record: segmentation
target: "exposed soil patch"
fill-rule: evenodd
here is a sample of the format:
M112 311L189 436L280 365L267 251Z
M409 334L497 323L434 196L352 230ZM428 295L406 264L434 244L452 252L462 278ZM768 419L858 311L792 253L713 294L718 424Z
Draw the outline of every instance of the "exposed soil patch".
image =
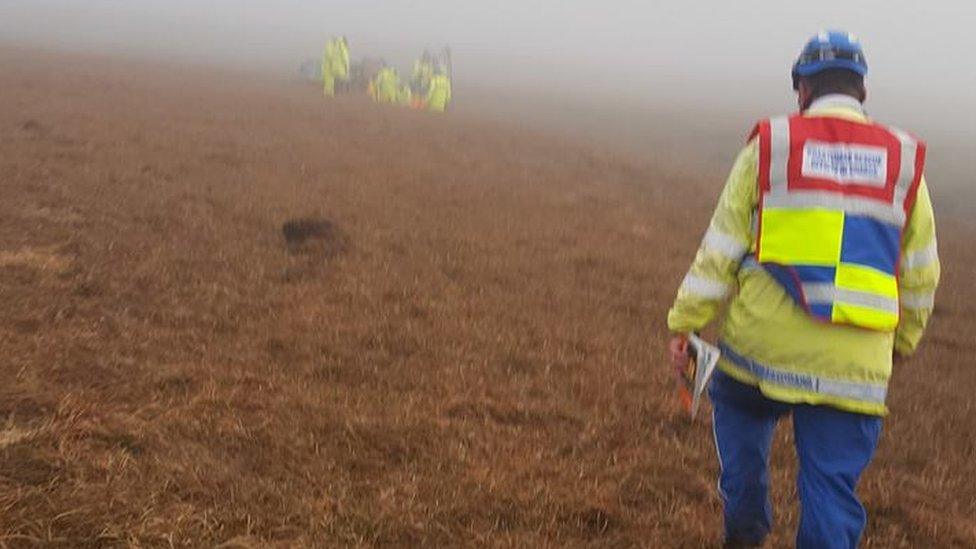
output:
M337 256L345 252L348 246L348 238L333 221L322 218L309 217L290 220L282 224L282 234L290 252L295 253L304 253L317 252L328 258Z

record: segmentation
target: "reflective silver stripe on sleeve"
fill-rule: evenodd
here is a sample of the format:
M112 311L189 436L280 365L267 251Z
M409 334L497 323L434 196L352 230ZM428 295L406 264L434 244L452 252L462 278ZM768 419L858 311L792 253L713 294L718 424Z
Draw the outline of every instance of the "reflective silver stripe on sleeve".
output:
M770 118L770 164L769 175L771 192L786 192L788 187L787 168L790 152L790 134L789 119L785 117Z
M938 255L937 242L933 241L930 245L924 248L910 252L904 254L901 265L902 270L910 270L925 267L937 261Z
M885 223L902 226L906 220L906 216L901 206L894 207L881 201L852 196L846 196L835 193L820 191L804 191L797 190L786 193L769 193L764 198L764 208L790 208L794 209L811 208L820 208L834 210L841 210L849 214L858 215L869 217Z
M875 294L853 290L839 288L830 283L808 283L801 285L808 304L819 303L834 303L838 302L866 307L887 312L893 314L897 314L899 309L897 300Z
M905 292L903 290L900 294L901 305L906 309L915 310L930 309L934 309L934 299L935 295L931 292L927 293Z
M694 295L708 299L722 299L728 294L730 287L728 284L707 279L688 273L685 277L681 285L681 289Z
M734 365L748 372L761 380L784 386L819 394L873 403L883 404L886 398L887 388L886 384L880 383L856 382L816 377L809 374L790 371L779 367L760 363L740 355L723 342L719 342L723 357Z
M707 250L716 252L730 259L738 261L748 250L748 245L742 243L733 236L718 230L711 226L706 233L703 240L703 247Z
M893 203L903 207L909 191L915 178L915 162L918 146L917 141L903 131L896 128L888 128L897 137L901 144L901 160L898 180L896 182Z

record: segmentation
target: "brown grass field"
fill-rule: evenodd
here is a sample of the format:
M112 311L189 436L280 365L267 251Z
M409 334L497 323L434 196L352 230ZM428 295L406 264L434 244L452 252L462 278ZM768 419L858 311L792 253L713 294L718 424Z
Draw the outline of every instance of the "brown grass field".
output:
M717 468L708 421L691 424L680 415L662 348L666 312L723 182L671 175L652 149L642 158L463 113L436 116L376 106L352 97L324 102L312 86L202 70L6 49L0 57L0 547L586 546L713 547L720 543L720 503L714 487ZM949 217L939 219L945 275L935 318L920 354L897 368L881 447L860 488L871 517L865 547L976 547L976 354L973 228ZM790 547L797 516L789 428L778 430L773 466L778 524L770 546ZM304 216L325 216L339 227L333 242L288 249L280 232L283 221Z

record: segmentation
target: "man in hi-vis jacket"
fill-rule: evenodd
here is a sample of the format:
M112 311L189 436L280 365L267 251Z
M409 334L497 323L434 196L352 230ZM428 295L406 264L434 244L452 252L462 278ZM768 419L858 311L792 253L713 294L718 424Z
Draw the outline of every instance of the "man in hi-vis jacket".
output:
M697 332L714 320L724 299L732 295L721 332L722 359L708 390L713 404L713 423L721 470L719 486L724 505L726 547L759 546L772 528L772 510L768 498L768 458L774 428L779 418L792 413L799 468L798 487L801 509L797 546L803 548L848 548L858 546L867 515L856 494L857 481L873 455L880 432L894 356L908 356L916 349L933 308L940 271L932 207L924 176L926 144L905 131L871 121L864 112L866 61L858 40L846 32L822 32L807 42L791 72L801 112L759 122L734 165L704 239L668 317L671 359L680 364L686 360L686 334Z

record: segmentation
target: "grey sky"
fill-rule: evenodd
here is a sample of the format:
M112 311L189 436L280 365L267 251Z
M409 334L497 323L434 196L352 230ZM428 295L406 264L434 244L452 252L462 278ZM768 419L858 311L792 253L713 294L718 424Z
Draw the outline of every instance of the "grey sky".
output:
M918 99L931 100L942 119L951 120L963 104L976 95L976 64L967 57L976 51L976 38L970 30L976 22L976 2L969 0L862 0L806 2L791 0L685 1L466 0L357 0L335 1L289 0L0 0L0 41L36 44L56 48L120 51L292 71L302 57L317 55L326 36L343 32L350 38L354 55L381 55L404 67L424 46L452 45L459 84L539 89L557 93L613 94L617 99L719 97L733 104L737 101L772 103L779 109L789 106L788 67L804 39L821 28L841 28L857 33L864 43L871 68L869 83L875 108L895 107ZM962 120L972 127L973 116L965 109Z

